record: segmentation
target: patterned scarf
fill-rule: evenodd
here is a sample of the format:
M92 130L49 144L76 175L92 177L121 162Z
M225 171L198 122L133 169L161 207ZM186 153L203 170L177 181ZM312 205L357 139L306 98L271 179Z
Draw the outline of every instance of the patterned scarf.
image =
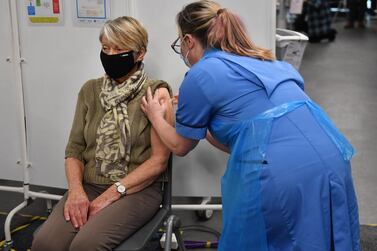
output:
M130 126L127 109L128 102L134 98L139 92L142 89L147 77L146 76L143 65L129 78L124 82L119 84L106 75L105 74L104 81L100 95L100 99L102 106L105 110L105 114L101 121L97 131L96 143L97 143L95 155L96 163L96 169L97 173L109 178L113 181L117 181L124 177L128 171L128 166L130 159L131 144L130 139Z

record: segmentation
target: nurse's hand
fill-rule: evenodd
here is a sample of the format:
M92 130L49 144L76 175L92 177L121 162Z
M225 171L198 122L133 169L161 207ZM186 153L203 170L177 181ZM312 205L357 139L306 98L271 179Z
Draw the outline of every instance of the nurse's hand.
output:
M156 90L155 95L152 95L151 89L152 88L148 87L146 96L143 97L141 101L142 102L141 107L142 111L144 112L151 122L158 118L164 118L167 110L167 105L165 100L158 97L160 97L159 93L159 89Z

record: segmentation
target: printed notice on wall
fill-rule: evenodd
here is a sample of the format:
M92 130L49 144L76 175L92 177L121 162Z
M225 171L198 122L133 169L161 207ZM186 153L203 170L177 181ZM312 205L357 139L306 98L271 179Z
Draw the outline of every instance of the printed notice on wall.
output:
M110 5L109 0L75 0L74 21L75 24L81 26L101 26L109 19L110 15Z
M62 4L61 0L25 0L25 8L27 13L27 17L29 24L36 25L58 25L62 23L63 16L62 13Z

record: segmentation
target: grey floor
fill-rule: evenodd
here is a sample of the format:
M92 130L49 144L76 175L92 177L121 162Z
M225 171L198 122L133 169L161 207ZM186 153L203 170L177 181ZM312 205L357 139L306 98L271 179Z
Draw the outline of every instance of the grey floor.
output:
M346 136L358 152L352 161L353 175L360 211L360 221L364 224L377 222L377 106L377 20L369 20L366 29L343 30L343 22L338 22L334 24L339 33L334 43L309 44L305 52L301 70L306 83L306 92L326 110L337 126Z
M360 210L360 220L362 224L377 224L377 173L376 169L377 161L377 80L377 21L368 21L366 29L343 30L341 20L333 25L339 32L336 41L332 43L309 44L305 52L302 64L301 71L306 83L306 92L325 109L338 127L347 137L357 150L357 154L352 161L354 181L357 193ZM183 226L192 225L205 225L220 231L221 227L221 212L215 212L212 218L205 222L199 220L193 211L176 211L175 213L181 218ZM0 211L7 212L22 201L22 195L4 192L0 192ZM44 213L45 209L43 200L38 200L22 212L28 214L40 215ZM213 236L209 234L185 232L186 239L201 240L213 240ZM7 185L3 181L0 185ZM200 251L209 249L195 249Z

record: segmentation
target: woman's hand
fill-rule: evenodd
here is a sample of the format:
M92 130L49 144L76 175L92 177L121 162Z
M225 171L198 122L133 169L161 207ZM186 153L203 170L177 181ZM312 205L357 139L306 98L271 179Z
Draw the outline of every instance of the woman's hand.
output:
M164 118L167 110L167 106L164 100L159 100L159 90L157 89L154 96L152 94L151 89L152 88L148 87L146 97L145 95L142 99L141 109L146 115L152 123L157 118Z
M103 209L105 208L120 198L120 194L116 191L116 189L114 185L113 185L91 202L89 208L89 217L91 217L95 215Z
M88 217L88 212L90 203L87 196L85 192L82 188L75 188L77 189L72 189L68 191L68 195L64 208L64 216L66 220L67 221L71 221L72 225L76 228L79 228L86 224Z

